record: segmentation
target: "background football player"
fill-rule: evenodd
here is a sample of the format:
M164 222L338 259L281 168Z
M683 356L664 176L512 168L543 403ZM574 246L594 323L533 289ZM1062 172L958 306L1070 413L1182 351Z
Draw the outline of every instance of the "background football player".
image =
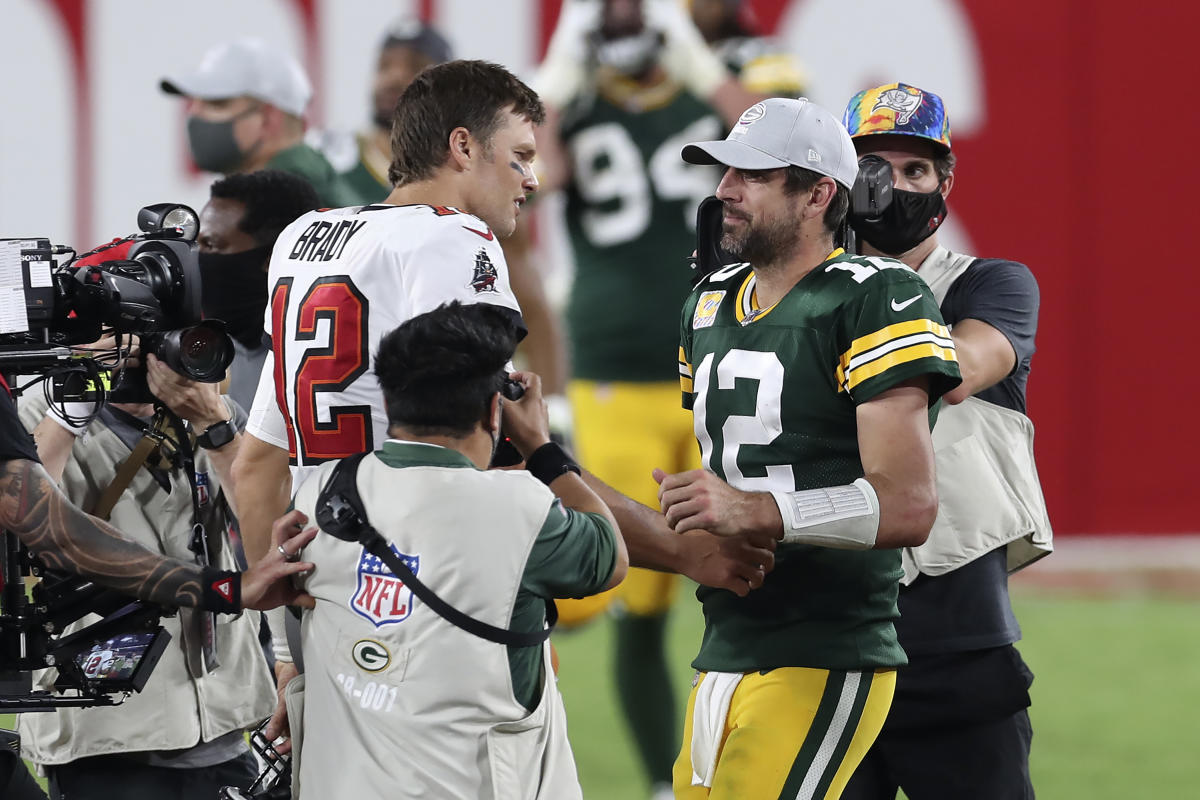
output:
M679 472L699 465L690 416L679 408L676 357L678 334L675 314L686 296L690 278L684 259L693 249L696 205L714 190L720 175L714 168L682 164L678 152L688 140L718 138L760 94L743 85L711 49L678 0L569 0L563 7L554 36L534 83L547 106L547 123L539 132L539 176L544 190L564 189L566 224L575 262L575 275L565 313L571 377L568 389L577 455L591 472L632 498L656 508L657 488L649 476L656 466ZM665 660L665 626L677 579L666 573L632 568L621 588L615 654L618 694L641 760L654 789L669 797L672 764L678 749L678 718ZM598 614L614 599L612 594L560 604L560 621L576 625ZM514 276L528 272L519 252L525 244L519 233L505 244ZM761 87L788 93L800 91L798 69L789 84ZM553 392L555 370L534 361Z
M371 125L357 133L330 131L311 131L307 139L326 156L345 182L363 197L375 201L382 201L393 188L387 174L391 157L391 124L397 102L403 92L419 72L429 66L446 62L453 57L448 41L434 28L416 19L401 18L388 29L381 44L371 87Z

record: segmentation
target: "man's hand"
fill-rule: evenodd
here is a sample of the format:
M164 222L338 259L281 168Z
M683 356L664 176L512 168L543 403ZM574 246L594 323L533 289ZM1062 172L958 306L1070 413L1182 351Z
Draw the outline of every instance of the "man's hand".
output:
M761 492L746 492L734 488L711 472L700 469L669 475L660 469L654 469L653 476L659 487L660 506L669 526L678 533L694 530L705 530L721 536L736 536L745 534L780 535L782 531L782 521L772 495Z
M541 377L531 372L515 372L510 374L510 379L520 382L526 391L518 401L504 400L502 415L502 431L512 442L522 456L526 458L541 446L551 441L550 436L547 406L542 395Z
M277 706L264 731L264 735L268 741L273 742L281 736L287 737L285 741L275 745L275 750L281 755L286 755L291 752L292 746L290 738L290 729L285 700L285 691L288 683L300 673L293 663L277 661L275 665L275 672L277 688Z
M191 423L194 430L202 432L212 425L230 419L231 415L227 406L220 396L219 384L191 380L174 371L152 354L146 354L147 382L151 392L181 418Z
M720 537L704 531L691 531L682 535L683 555L680 572L702 585L731 591L739 596L745 596L762 585L766 574L774 568L774 553L777 543L774 538L766 535L754 535L743 537Z
M707 100L719 86L732 78L727 68L709 47L684 6L676 0L647 0L643 5L646 27L660 31L663 35L664 46L660 56L660 63L669 75L698 97Z
M306 516L297 509L276 520L272 527L271 547L264 557L242 574L242 602L244 608L266 610L282 605L296 605L308 608L316 606L313 598L295 587L291 580L292 575L310 572L314 567L314 563L298 561L300 551L317 535L318 530L314 528L302 529L307 520Z
M600 29L604 4L598 0L566 0L562 7L544 59L530 83L543 101L554 108L563 109L581 92L591 79L588 60L590 56L588 35Z

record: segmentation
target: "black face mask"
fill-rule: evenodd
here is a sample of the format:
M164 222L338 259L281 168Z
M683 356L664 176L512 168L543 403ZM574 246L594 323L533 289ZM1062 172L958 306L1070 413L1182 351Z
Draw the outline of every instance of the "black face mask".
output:
M190 147L195 165L201 170L225 174L235 170L245 159L251 153L259 147L258 142L246 152L240 150L233 133L234 125L238 119L258 111L258 107L252 107L221 123L193 117L187 119L187 133Z
M897 256L910 250L929 237L940 227L948 212L940 188L928 193L920 193L894 189L890 203L880 216L870 218L850 215L849 220L850 225L859 237L884 254Z
M271 252L271 246L264 246L233 254L199 253L199 266L202 278L201 291L201 304L205 319L218 319L224 321L231 336L248 348L253 349L261 346L264 334L264 314L268 297L267 278L264 266Z

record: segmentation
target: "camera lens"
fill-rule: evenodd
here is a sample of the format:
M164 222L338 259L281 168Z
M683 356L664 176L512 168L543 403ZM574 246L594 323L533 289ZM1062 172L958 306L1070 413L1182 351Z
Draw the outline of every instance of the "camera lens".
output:
M218 369L223 371L224 367L221 363L222 350L218 335L212 329L195 327L182 332L180 342L180 354L182 366L190 373L197 375L207 375Z
M204 321L194 326L164 333L161 343L156 349L155 354L171 367L192 380L204 382L215 382L223 379L226 368L232 363L234 356L233 344L222 323L215 321Z

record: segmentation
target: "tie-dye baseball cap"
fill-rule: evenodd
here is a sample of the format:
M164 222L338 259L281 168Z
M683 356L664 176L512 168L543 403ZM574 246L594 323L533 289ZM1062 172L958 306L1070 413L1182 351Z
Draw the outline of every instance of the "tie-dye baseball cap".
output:
M897 82L858 92L850 101L843 116L843 124L853 138L878 134L913 135L931 140L948 152L951 148L950 127L942 99L937 95L906 84Z

